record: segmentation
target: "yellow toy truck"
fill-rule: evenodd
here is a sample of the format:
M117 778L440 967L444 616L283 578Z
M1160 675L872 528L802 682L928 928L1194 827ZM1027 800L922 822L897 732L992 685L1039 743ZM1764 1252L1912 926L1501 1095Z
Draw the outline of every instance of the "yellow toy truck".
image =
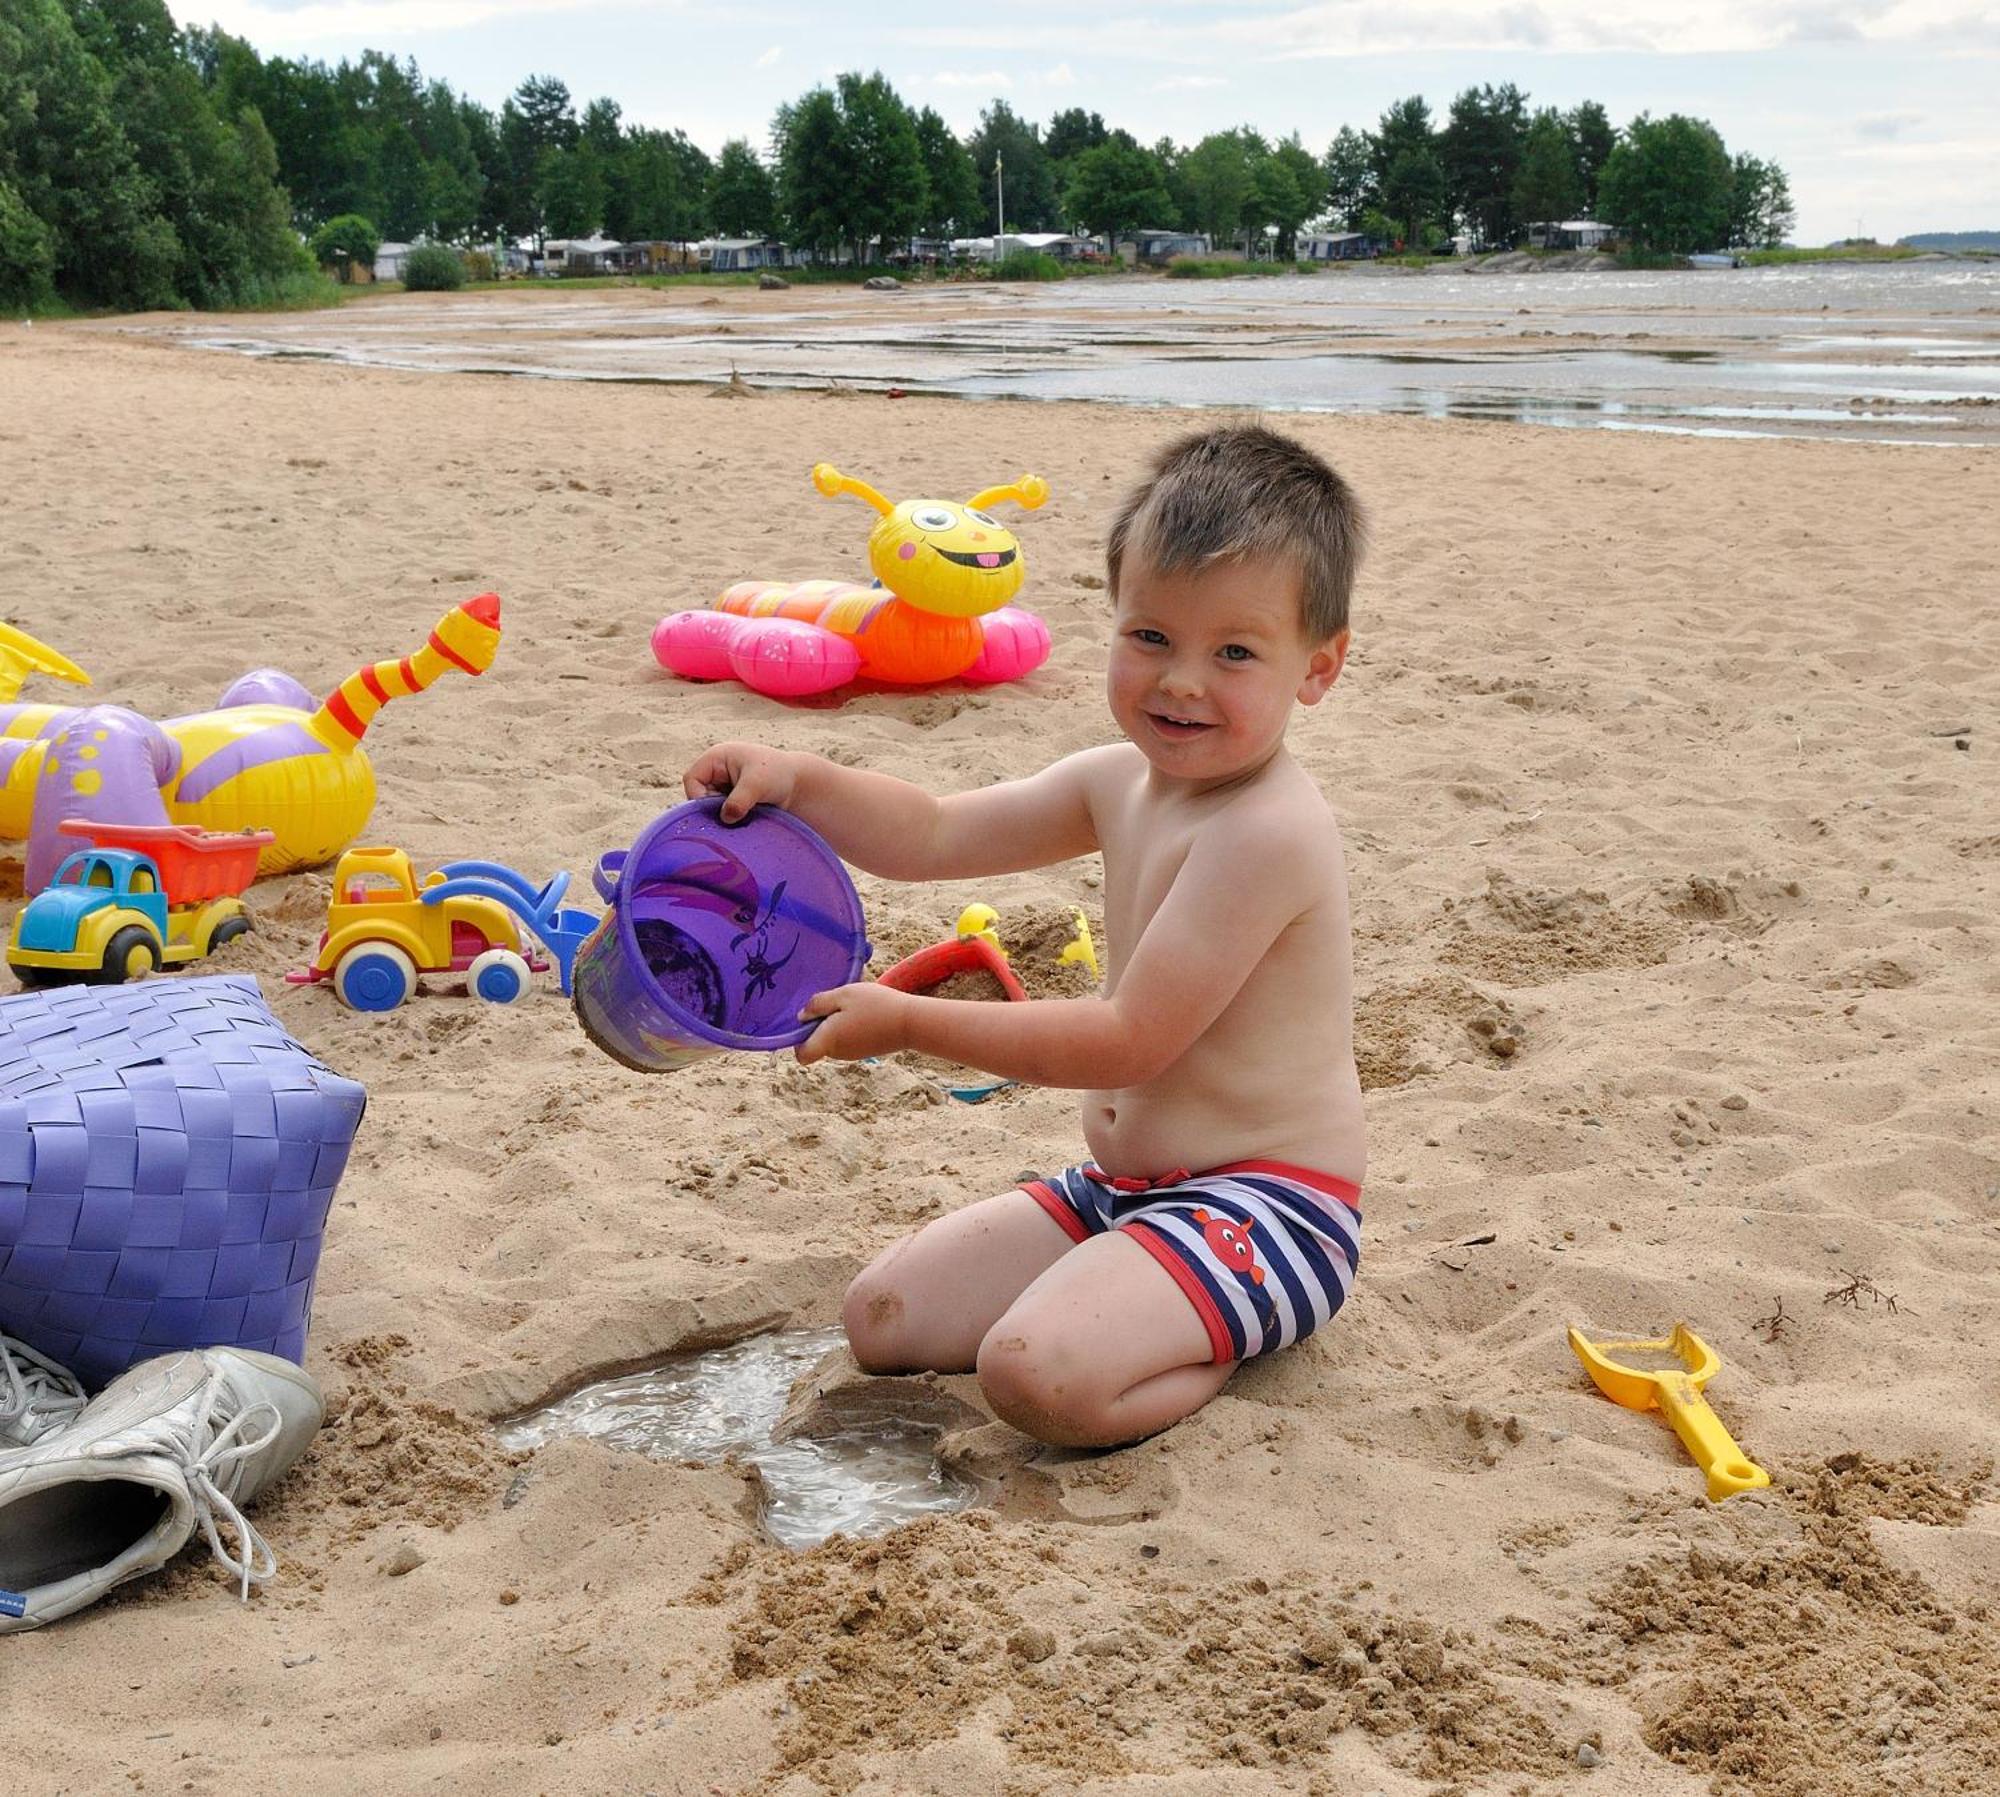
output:
M415 992L420 974L463 974L470 994L494 1003L513 1003L527 993L531 972L547 970L548 960L525 949L520 931L507 906L490 897L451 889L448 870L435 871L418 880L407 852L391 846L365 846L348 849L338 860L327 924L312 965L286 977L294 983L332 982L337 997L352 1009L379 1013L397 1008Z

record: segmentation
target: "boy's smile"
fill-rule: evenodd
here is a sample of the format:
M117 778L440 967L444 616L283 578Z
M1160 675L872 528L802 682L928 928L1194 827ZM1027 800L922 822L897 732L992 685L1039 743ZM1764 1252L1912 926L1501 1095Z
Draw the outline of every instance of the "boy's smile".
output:
M1304 639L1299 572L1288 563L1269 560L1227 562L1161 575L1135 556L1120 578L1107 680L1109 705L1122 730L1162 775L1206 786L1234 779L1261 766L1278 749L1294 703L1315 704L1337 676L1346 653L1346 636L1315 646Z

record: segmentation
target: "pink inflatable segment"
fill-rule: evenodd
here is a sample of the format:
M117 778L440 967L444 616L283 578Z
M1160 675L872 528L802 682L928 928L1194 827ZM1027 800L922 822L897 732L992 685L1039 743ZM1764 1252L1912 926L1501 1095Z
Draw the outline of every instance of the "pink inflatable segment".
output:
M683 677L706 680L736 679L767 697L794 698L823 693L855 679L862 659L855 645L814 625L780 617L746 618L715 611L688 611L664 617L652 633L652 649L662 666Z
M1036 614L1009 604L982 618L984 638L980 656L962 677L969 683L986 684L1014 681L1037 669L1051 653L1051 638L1046 623Z

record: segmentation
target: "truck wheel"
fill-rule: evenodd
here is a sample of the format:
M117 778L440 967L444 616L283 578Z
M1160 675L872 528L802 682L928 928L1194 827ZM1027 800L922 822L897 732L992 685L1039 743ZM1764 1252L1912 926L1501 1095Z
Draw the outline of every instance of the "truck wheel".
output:
M530 971L524 958L512 950L495 946L483 952L472 961L467 972L468 991L482 1000L497 1004L512 1004L524 997L529 989Z
M378 941L359 944L341 956L333 975L336 994L349 1008L366 1012L387 1012L400 1006L416 989L416 969L410 957L391 943Z
M240 914L226 918L218 923L211 935L209 953L213 953L224 945L241 937L251 930L252 926L249 918Z
M106 947L96 983L113 984L140 977L157 969L160 963L158 946L148 931L137 926L129 926L115 932Z

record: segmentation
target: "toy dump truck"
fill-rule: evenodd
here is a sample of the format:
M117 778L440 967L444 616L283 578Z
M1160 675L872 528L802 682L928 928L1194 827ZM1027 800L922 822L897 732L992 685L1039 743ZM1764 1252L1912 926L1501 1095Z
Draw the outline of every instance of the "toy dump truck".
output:
M181 825L128 826L71 819L58 826L90 844L66 856L46 888L26 902L17 916L4 957L25 985L110 984L201 958L252 928L239 895L255 880L260 851L275 839L270 831L212 832Z

